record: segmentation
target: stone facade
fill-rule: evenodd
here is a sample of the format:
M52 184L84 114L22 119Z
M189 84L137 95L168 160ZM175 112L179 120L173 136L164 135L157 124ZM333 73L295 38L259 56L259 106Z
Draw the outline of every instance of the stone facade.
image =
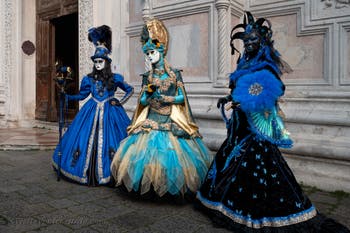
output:
M230 55L229 36L232 27L239 22L245 8L258 17L266 17L271 20L276 47L295 72L282 77L287 87L282 107L287 117L286 121L296 145L291 149L283 151L289 163L300 181L329 190L341 189L350 191L350 146L348 142L350 135L350 2L337 0L190 0L134 0L126 1L102 0L81 0L79 4L79 70L80 78L91 70L92 64L89 58L93 51L93 46L88 41L86 36L88 28L104 24L110 25L113 32L112 70L123 75L128 82L135 86L135 94L125 106L131 117L133 112L141 82L139 74L143 73L146 69L139 39L144 20L154 17L163 20L170 33L169 51L167 57L172 66L183 70L183 75L193 112L205 141L212 150L217 150L225 137L225 126L216 107L217 98L227 94L228 74L235 69L235 62L237 58ZM35 121L35 55L25 55L19 47L26 40L35 41L35 0L3 0L0 9L0 47L4 54L0 58L0 126L7 127L30 125Z

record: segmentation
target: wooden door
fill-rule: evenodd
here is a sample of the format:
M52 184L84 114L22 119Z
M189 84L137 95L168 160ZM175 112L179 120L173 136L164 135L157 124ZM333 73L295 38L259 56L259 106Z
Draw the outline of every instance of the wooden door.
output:
M37 7L36 26L36 44L37 48L36 57L37 60L36 65L36 103L35 118L39 120L48 121L57 121L58 116L57 111L58 111L57 96L58 94L56 90L54 79L56 72L55 64L57 51L56 50L57 41L56 32L56 25L57 19L63 16L74 14L77 16L78 8L78 0L37 0L36 3ZM78 109L78 105L76 104L70 107L70 118L73 118ZM76 75L78 75L78 71L77 58L74 64L76 68ZM78 58L78 47L76 50L71 52ZM77 90L79 81L75 80L75 85L73 89ZM76 32L78 34L78 27Z

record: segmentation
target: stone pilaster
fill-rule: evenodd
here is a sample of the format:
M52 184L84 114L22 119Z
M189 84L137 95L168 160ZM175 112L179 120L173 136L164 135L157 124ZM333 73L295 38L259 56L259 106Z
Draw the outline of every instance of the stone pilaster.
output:
M90 72L91 72L91 64L90 57L93 52L93 45L92 43L88 41L87 32L88 34L88 29L92 27L93 25L93 0L80 0L79 3L79 10L78 8L79 14L79 67L80 81L84 75Z
M151 18L151 13L150 0L145 0L144 5L142 11L143 19L145 22Z
M217 0L215 3L216 8L218 13L218 65L217 74L216 85L220 86L224 84L226 79L227 79L227 75L229 71L229 62L228 64L229 58L228 56L229 52L229 43L228 26L229 28L228 21L228 11L230 3L230 1L228 0Z

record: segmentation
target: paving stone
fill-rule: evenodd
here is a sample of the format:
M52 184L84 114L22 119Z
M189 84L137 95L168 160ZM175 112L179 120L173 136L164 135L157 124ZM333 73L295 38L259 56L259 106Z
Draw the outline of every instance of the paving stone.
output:
M23 200L24 197L20 194L17 192L5 193L1 193L0 191L0 203L3 202L14 201L14 200L18 201L19 200Z
M158 221L150 226L148 227L155 233L174 233L178 232L187 233L191 233L197 231L200 227L201 225L195 223L190 219L186 217L182 216L174 216L176 217L171 217L164 219L162 219Z
M132 232L136 232L134 231L130 231L122 226L116 224L112 222L101 222L96 224L90 225L90 229L93 229L99 232L104 233L121 233ZM142 232L148 232L144 230L146 229L144 228L142 228Z
M138 212L134 211L117 217L111 220L110 221L122 227L130 231L130 230L134 230L143 227L145 227L154 223L158 220L157 217L153 216L149 214L147 215L141 214Z
M84 215L79 215L70 218L64 219L62 223L66 226L70 228L75 230L85 228L90 225L95 224L97 221L93 219L88 216Z
M56 199L49 202L47 203L51 206L57 209L66 208L74 206L78 204L78 203L65 198L63 199Z
M12 218L7 220L9 220L8 224L4 225L0 225L0 232L13 233L11 232L16 233L20 232L29 231L40 228L41 227L46 226L46 224L36 219L31 217L26 217L28 218Z
M104 193L105 194L101 193L103 194L96 195L93 190L89 191L84 193L71 195L67 197L69 199L73 201L81 203L85 203L100 199L102 199L111 195Z
M92 228L81 228L83 229L75 230L74 233L99 233L99 231L91 229Z
M328 193L320 192L316 192L309 195L310 200L315 203L337 203L337 198L336 198L332 196Z
M73 213L78 215L79 214L92 214L101 211L105 210L105 208L92 203L83 203L85 204L81 204L69 207L67 210Z
M7 205L6 209L2 209L2 214L10 218L22 218L30 216L35 216L37 215L46 213L51 212L55 209L48 205L43 203L37 204L32 204L25 203L21 204L13 204Z
M197 229L196 233L232 233L232 231L230 231L224 228L214 227L210 224L211 225L202 225Z
M36 216L35 217L39 220L49 225L58 224L62 224L69 221L71 219L75 217L75 215L67 210L65 209L61 209L57 210Z
M43 194L39 194L28 197L26 199L27 202L32 204L43 203L48 203L55 200L54 198L49 196L45 193L41 193Z
M114 219L118 217L119 216L127 214L133 211L133 209L129 207L120 205L121 206L112 206L108 208L104 208L103 210L97 212L93 212L89 214L86 214L97 221L106 221Z
M16 192L18 193L25 197L29 197L40 194L46 193L46 190L38 186L38 184L34 185L36 186L32 185L24 185L25 189L22 189Z
M9 193L14 192L19 190L23 190L26 188L21 185L14 184L10 185L12 184L9 185L4 185L0 186L0 192L5 193Z
M71 229L63 225L58 224L55 224L44 227L41 227L37 229L33 230L35 231L29 231L25 233L38 233L36 232L45 233L63 233L61 232L67 233L74 232Z

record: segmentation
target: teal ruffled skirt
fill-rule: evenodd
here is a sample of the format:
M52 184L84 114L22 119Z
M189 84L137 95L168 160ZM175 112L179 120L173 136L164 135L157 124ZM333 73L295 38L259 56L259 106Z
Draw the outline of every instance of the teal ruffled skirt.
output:
M142 195L153 189L157 195L162 196L167 193L174 195L183 194L189 191L196 192L202 183L213 158L207 148L199 137L189 137L187 138L174 136L171 131L152 130L149 132L143 131L136 134L132 134L122 141L118 150L115 155L111 164L111 171L116 181L117 185L123 185L127 188L129 192L134 191L138 192Z

